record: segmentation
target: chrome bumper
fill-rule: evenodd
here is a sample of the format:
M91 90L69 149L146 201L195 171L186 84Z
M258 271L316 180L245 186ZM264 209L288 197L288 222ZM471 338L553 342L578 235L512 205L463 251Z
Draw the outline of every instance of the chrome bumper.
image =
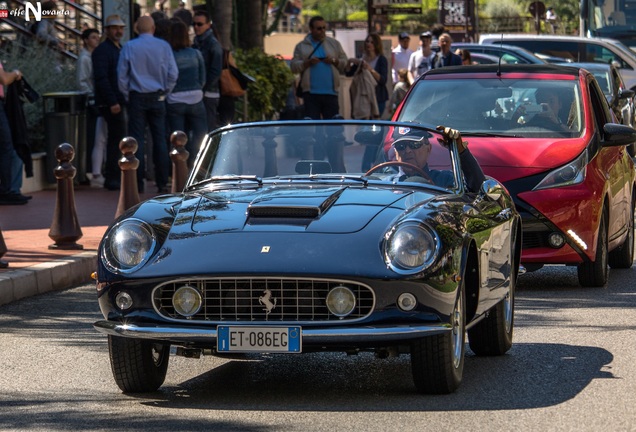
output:
M303 345L336 344L352 344L399 341L424 337L452 331L448 324L429 324L427 325L375 326L341 327L323 328L302 328L302 335ZM99 321L93 324L96 330L107 335L145 339L168 341L172 343L198 343L208 345L216 345L217 333L215 328L161 326L140 324L124 324L119 322L105 321Z

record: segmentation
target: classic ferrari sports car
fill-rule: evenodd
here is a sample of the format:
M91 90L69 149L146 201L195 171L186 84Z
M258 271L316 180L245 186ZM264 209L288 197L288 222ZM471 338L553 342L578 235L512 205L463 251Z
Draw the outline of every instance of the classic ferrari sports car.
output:
M258 353L291 354L328 351L355 353L372 350L381 358L391 355L410 354L414 384L421 393L452 393L462 382L467 332L470 349L479 356L504 355L512 346L515 286L521 250L521 220L505 187L490 177L469 190L456 136L408 123L333 120L327 121L265 122L228 126L210 133L202 145L183 193L159 196L131 208L109 227L100 243L96 287L103 318L93 326L107 336L114 381L125 392L152 392L164 383L171 350L190 359L205 355L232 356ZM403 155L418 152L428 156L419 167Z
M537 270L548 264L576 266L581 286L596 287L607 284L609 268L625 269L632 266L634 255L634 210L636 194L634 165L626 147L636 142L636 129L618 124L595 77L584 68L552 65L502 65L444 68L427 72L416 82L395 114L395 120L432 125L442 124L459 130L486 174L502 182L512 195L523 222L522 265L529 271Z

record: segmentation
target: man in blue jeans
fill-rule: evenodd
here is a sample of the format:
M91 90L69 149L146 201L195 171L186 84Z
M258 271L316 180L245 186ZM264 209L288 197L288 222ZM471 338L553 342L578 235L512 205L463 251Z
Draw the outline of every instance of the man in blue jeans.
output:
M167 42L154 36L155 25L151 16L142 16L137 22L138 37L129 42L122 48L117 68L119 89L128 101L128 110L129 120L128 124L129 134L137 140L139 146L136 155L140 162L137 172L139 193L144 191L145 164L145 127L149 126L153 147L153 160L155 171L155 180L158 193L165 193L169 191L167 186L170 166L166 129L166 95L172 91L178 78L178 70L171 47Z

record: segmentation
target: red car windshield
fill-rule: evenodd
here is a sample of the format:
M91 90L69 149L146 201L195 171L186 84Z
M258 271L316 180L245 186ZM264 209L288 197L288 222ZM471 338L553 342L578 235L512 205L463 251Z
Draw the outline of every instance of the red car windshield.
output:
M433 127L440 124L458 129L464 133L482 133L523 137L580 137L584 129L584 112L579 81L575 79L539 79L526 76L519 78L509 79L503 78L461 78L445 79L437 75L434 79L425 79L418 81L405 102L396 120L404 122L414 122Z

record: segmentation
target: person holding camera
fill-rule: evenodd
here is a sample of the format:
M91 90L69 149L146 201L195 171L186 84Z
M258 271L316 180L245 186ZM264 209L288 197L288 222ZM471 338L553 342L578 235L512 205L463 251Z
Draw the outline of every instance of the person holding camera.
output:
M331 119L339 115L338 93L340 86L340 73L344 72L348 59L340 43L336 39L326 36L327 23L321 16L313 16L309 22L310 33L295 47L293 58L290 64L292 72L302 74L300 83L305 110L305 116L314 119Z

